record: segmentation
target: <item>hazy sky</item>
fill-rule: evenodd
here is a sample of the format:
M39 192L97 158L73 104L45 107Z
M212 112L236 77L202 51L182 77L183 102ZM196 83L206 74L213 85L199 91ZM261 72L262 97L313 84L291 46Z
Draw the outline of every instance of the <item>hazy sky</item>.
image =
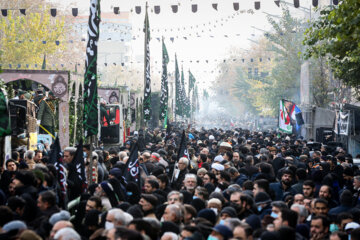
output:
M251 10L255 13L253 14L247 12L243 13L234 10L233 5L234 0L196 0L198 1L186 0L177 1L169 0L156 0L152 1L148 1L150 27L154 30L150 33L152 38L150 46L153 74L160 74L161 68L161 42L156 39L164 36L170 58L170 62L168 66L168 71L174 71L174 55L177 53L179 64L183 66L185 72L190 68L201 88L208 87L212 81L216 78L216 74L210 72L216 69L217 63L228 56L232 47L242 48L247 49L251 43L248 39L255 39L264 33L255 29L251 26L268 31L271 28L267 22L265 12L277 15L281 15L281 9L277 7L273 0L262 0L260 10L255 10L253 0L240 0L240 10ZM101 12L113 12L112 7L120 7L120 12L133 10L130 19L133 29L132 35L136 37L136 40L131 41L131 50L133 57L143 54L144 44L142 28L143 29L145 2L144 0L101 0ZM49 1L69 7L79 7L79 15L86 15L89 11L89 0L51 0ZM289 5L290 11L298 16L304 16L304 12ZM300 0L300 6L310 8L310 0ZM158 5L161 9L159 15L152 12L154 5ZM191 10L191 4L198 4L198 10L195 14ZM173 13L171 9L171 5L176 5L179 4L178 9L178 13ZM141 6L142 10L141 14L135 14L135 6ZM219 3L217 12L212 6L213 3ZM174 42L169 41L169 37L174 37ZM183 37L187 37L186 41ZM208 59L208 63L204 62Z

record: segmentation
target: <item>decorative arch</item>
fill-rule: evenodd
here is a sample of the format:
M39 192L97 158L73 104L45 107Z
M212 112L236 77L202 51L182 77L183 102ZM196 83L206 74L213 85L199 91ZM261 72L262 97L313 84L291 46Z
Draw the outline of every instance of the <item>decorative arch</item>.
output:
M59 108L59 135L60 143L62 148L69 146L69 107L68 103L69 95L68 96L69 73L68 71L46 70L17 70L3 69L0 76L6 84L12 82L25 79L33 81L41 84L52 91L57 98L60 99Z

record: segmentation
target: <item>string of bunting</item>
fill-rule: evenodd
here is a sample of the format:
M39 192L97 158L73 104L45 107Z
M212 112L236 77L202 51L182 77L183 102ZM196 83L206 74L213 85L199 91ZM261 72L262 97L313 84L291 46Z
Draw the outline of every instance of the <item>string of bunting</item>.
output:
M152 28L151 31L154 32L178 32L182 30L191 30L191 33L167 37L172 43L176 40L188 40L194 38L199 38L204 37L215 38L222 37L227 38L240 36L240 33L226 34L219 35L212 33L212 29L222 26L227 22L232 19L237 15L243 12L251 13L253 10L242 10L235 14L231 14L227 16L220 17L211 21L204 23L200 23L188 26L184 26L173 28ZM136 30L132 26L128 26L123 24L112 23L106 22L102 22L102 27L101 25L102 32L100 36L100 41L134 41L138 39L142 39L142 29L138 27L139 34L131 36L130 30ZM75 25L75 32L82 34L82 35L86 33L87 29L87 25L85 23ZM44 45L48 42L52 42L53 40L40 39L36 40L30 39L29 42L36 41L41 41ZM21 43L28 40L16 40L17 43ZM56 45L60 44L60 40L55 40ZM153 37L160 42L161 37ZM73 43L75 40L68 40L67 43ZM86 41L85 37L81 37L81 41ZM194 29L198 29L195 33ZM123 30L116 31L120 29ZM205 35L208 33L210 35ZM207 27L211 26L211 28Z
M1 9L1 12L2 16L7 17L8 13L8 10L19 10L22 15L26 15L26 9ZM161 10L161 6L159 5L154 5L152 9L150 10L156 14L160 14ZM130 10L132 11L133 13L134 9L136 14L141 14L142 10L142 6L136 6ZM181 4L176 4L178 5L172 5L170 6L173 13L177 13L179 9L180 5ZM254 1L254 9L258 11L261 7L261 1ZM201 8L198 8L198 4L192 4L191 7L191 11L194 13L199 12L197 11ZM239 2L233 2L233 8L236 12L237 11L239 10L240 6ZM55 8L51 8L50 13L52 17L56 17L57 15L57 9ZM72 8L72 16L77 18L78 14L78 8ZM114 14L121 14L120 7L113 7L113 10ZM300 6L300 0L293 0L293 3L295 8L299 8ZM212 3L211 5L214 10L214 11L218 11L218 3ZM318 5L318 0L312 0L312 5L315 7L319 6ZM275 4L279 7L280 7L281 0L275 0L274 3ZM334 5L338 5L339 1L340 0L332 0L332 1Z
M43 66L40 64L32 64L34 65L26 64L8 64L6 65L0 64L0 68L4 66L9 67L10 69L14 68L19 69L22 67L27 68L40 68ZM127 62L115 63L117 62L109 63L103 63L103 67L119 66L126 67L131 66L136 63L140 64L142 62L138 61L137 62L129 61L131 62ZM225 63L230 61L234 61L234 62L239 60L243 63L247 62L248 59L241 58L243 59L232 58L234 59L227 59L229 60L223 59L224 60L213 59L214 64L216 62L221 62ZM192 60L184 61L186 60L182 60L178 62L185 63L198 63L202 62L207 63L211 62L211 60L202 60L203 61L197 60ZM52 64L53 65L48 65L47 67L51 66L55 68L61 67L63 69L67 68L67 64ZM271 61L270 57L266 59L260 58L257 60L260 62L267 61ZM68 64L73 65L82 66L80 65L82 64L78 63L69 62ZM255 62L256 59L250 58L252 59L249 59L251 63ZM155 61L154 60L155 64L162 62L160 61ZM174 60L170 61L174 63ZM124 70L125 69L120 70L123 72ZM161 73L160 69L158 72Z

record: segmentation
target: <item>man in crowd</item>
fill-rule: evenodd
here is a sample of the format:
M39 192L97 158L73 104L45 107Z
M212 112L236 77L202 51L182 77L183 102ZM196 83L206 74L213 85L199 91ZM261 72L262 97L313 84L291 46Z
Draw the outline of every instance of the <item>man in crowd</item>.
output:
M82 149L71 147L64 148L61 159L49 159L51 152L36 150L31 158L29 149L16 154L17 160L7 160L1 179L0 203L10 206L7 210L0 211L0 220L1 234L6 234L3 239L13 239L9 234L21 234L21 229L31 229L41 238L98 239L105 237L112 239L156 240L160 239L183 240L210 239L208 240L255 239L284 239L334 239L352 236L356 237L360 211L356 208L360 184L356 176L360 176L360 170L355 166L350 167L351 158L342 150L324 148L312 158L312 151L305 141L270 131L254 132L242 129L224 131L217 128L206 130L187 129L186 135L194 139L187 139L187 150L191 149L192 160L185 157L177 158L182 134L181 127L175 127L165 140L166 132L159 129L155 133L145 137L144 149L137 153L138 159L133 158L126 146L132 146L138 138L136 134L128 136L125 145L111 148L112 159L108 165L110 176L103 176L100 184L91 184L90 153L90 145ZM330 155L348 165L329 166L323 158ZM103 154L102 150L96 148L96 160L100 164L107 154ZM69 210L71 217L62 217L59 206ZM201 162L201 171L198 164L189 164L200 156ZM31 165L29 159L42 164ZM61 160L66 169L59 168ZM146 171L138 170L138 165L143 167ZM12 219L6 218L10 210ZM339 198L335 189L341 190ZM81 179L86 174L90 177Z

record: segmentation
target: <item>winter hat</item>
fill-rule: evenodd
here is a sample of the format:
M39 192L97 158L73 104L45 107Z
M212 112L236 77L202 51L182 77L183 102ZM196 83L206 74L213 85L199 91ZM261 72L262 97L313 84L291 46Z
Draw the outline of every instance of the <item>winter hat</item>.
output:
M214 158L214 162L222 162L224 159L222 155L219 155Z
M62 210L59 212L54 214L50 217L49 222L53 227L57 222L62 220L67 221L70 219L70 213L68 211Z
M265 204L270 203L271 201L271 199L269 195L265 192L258 192L255 197L255 201L256 205Z
M226 207L221 211L220 216L225 213L227 214L232 218L236 218L237 216L235 209L232 207Z
M254 231L259 228L261 228L261 221L259 217L257 215L253 214L251 215L250 216L246 218L245 222L249 224Z
M118 179L120 179L122 177L122 173L121 169L117 168L112 168L109 173L109 175L111 175Z
M142 198L148 202L154 207L156 207L156 206L158 202L157 198L154 195L150 194L142 194L141 197Z
M16 220L9 222L3 226L3 230L6 232L8 232L12 230L15 230L16 229L20 231L21 230L26 230L27 228L26 224L22 221Z
M91 210L86 214L85 218L84 223L86 226L99 226L100 220L100 216L101 212L97 210Z
M230 228L224 225L220 224L217 225L212 229L222 235L224 240L225 240L229 239L233 237L233 234Z
M203 209L198 212L197 217L203 218L209 221L214 225L215 225L216 221L216 216L214 211L210 209Z
M211 166L211 168L216 170L219 171L223 171L224 170L224 166L218 163L213 163Z

